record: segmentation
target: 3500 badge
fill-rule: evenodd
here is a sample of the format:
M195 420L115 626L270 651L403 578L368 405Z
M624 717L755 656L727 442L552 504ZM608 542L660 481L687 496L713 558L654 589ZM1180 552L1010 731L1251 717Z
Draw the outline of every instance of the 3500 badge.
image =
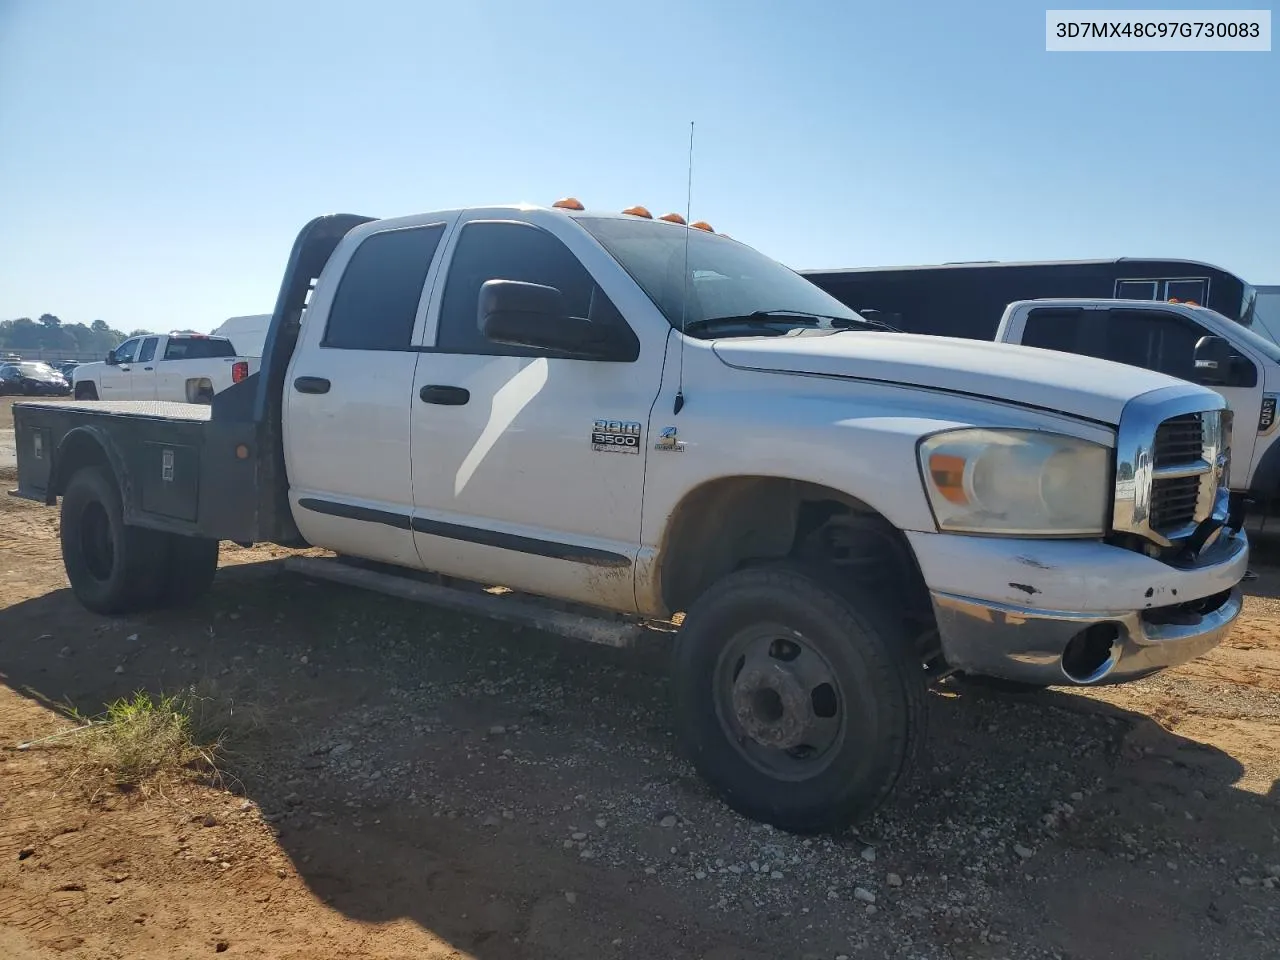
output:
M642 423L634 421L596 419L591 432L591 444L593 451L639 454Z

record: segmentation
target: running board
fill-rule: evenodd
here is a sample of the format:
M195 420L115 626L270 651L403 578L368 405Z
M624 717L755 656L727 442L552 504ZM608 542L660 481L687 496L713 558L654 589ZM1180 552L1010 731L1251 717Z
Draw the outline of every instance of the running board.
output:
M632 647L648 631L640 624L550 609L526 600L436 584L350 565L338 559L303 557L289 557L284 560L284 570L310 578L335 582L409 600L530 627L569 638L620 648Z

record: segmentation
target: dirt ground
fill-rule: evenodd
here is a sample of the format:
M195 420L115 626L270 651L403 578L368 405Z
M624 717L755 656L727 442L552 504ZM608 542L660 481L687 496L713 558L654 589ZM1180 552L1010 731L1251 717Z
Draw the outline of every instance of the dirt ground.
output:
M1275 958L1279 951L1280 819L1280 576L1255 581L1244 619L1224 647L1188 666L1127 687L1021 696L978 693L944 684L931 698L932 745L916 783L856 835L803 839L747 822L719 804L672 748L662 650L618 653L297 578L279 570L280 549L225 547L219 582L196 609L114 621L88 614L71 599L58 556L56 511L0 496L0 957L181 958L218 954L265 958L669 958L715 960L782 958ZM62 772L56 741L19 752L18 743L71 728L66 705L90 714L131 691L175 692L193 686L232 711L227 790L191 785L145 798L111 793L92 803Z

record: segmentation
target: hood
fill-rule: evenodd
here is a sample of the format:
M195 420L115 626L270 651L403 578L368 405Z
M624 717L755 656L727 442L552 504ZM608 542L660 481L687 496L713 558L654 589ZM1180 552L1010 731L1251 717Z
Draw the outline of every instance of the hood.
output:
M1138 395L1172 385L1186 385L1181 381L1159 373L1089 357L1010 344L923 335L857 331L831 334L716 340L712 350L729 366L744 369L849 378L912 386L993 399L1054 411L1115 425L1126 402Z

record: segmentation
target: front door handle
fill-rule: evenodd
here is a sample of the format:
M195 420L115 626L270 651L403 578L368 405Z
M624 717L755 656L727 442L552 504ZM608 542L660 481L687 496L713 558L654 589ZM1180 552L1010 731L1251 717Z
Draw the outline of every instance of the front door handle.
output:
M438 385L425 385L420 390L419 396L421 400L427 403L446 405L464 405L469 402L470 395L467 389L454 386Z
M144 371L152 371L155 369L151 366L146 366L145 368L144 366Z
M304 376L300 376L294 380L294 387L297 392L309 394L324 394L330 391L331 383L327 378Z

